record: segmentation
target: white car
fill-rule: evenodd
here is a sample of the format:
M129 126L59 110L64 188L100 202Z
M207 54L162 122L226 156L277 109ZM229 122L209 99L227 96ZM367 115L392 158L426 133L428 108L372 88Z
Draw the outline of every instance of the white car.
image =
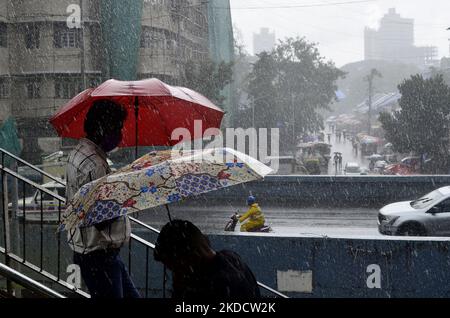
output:
M385 206L379 210L378 221L378 229L381 234L390 235L428 236L450 236L450 186L446 186L433 191L422 197L416 200L393 203Z
M58 222L59 218L59 201L55 198L46 193L43 193L42 200L42 217L45 222ZM27 221L41 221L41 191L37 189L33 195L25 198L25 213ZM64 198L65 198L65 186L55 181L51 181L42 185L46 189ZM16 216L22 218L23 218L23 198L18 198ZM65 205L61 202L61 215L64 211ZM8 203L8 208L12 211L12 203Z
M344 174L347 176L352 176L363 175L364 173L358 163L350 162L346 164L344 170Z

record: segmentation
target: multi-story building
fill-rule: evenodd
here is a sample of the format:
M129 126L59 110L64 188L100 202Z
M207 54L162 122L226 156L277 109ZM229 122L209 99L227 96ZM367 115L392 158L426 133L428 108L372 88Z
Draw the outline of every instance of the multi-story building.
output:
M202 0L170 0L156 1L144 0L133 3L117 0L52 0L48 1L28 0L0 0L0 121L12 115L16 119L23 148L22 157L33 162L39 162L41 153L49 153L74 144L57 137L48 120L60 107L85 88L95 86L109 78L128 80L156 77L175 85L183 72L184 63L201 61L209 55L208 30L208 4ZM79 18L79 27L69 28Z
M7 22L8 20L6 8L7 4L7 1L0 1L0 118L4 119L8 117L11 113L10 104L10 88L9 63L8 32L8 26Z
M380 21L380 25L378 30L366 28L364 34L365 56L365 60L382 60L397 61L405 63L414 64L420 67L424 67L432 65L436 63L438 54L437 47L430 46L418 47L414 44L414 19L403 18L392 8Z
M12 1L0 0L0 6L4 21L4 25L1 29L6 45L1 59L0 72L7 87L7 102L2 104L2 120L9 115L14 116L18 124L19 135L22 140L24 158L37 162L41 151L48 152L58 149L62 141L55 137L53 130L48 123L48 119L58 108L83 89L83 82L81 77L82 61L84 56L84 73L88 85L94 85L101 81L101 71L99 55L95 45L99 27L98 22L99 17L98 2L94 1L85 2L85 28L83 37L81 28L68 29L67 24L68 15L67 8L74 2L69 0L51 1L28 1L24 0ZM84 43L85 49L81 49Z
M226 63L234 62L235 47L233 31L232 20L230 5L230 0L208 0L208 15L209 37L209 46L210 56L213 61L217 63L225 62ZM235 97L233 93L236 91L236 79L235 77L233 83L224 88L220 94L226 98L222 105L225 111L223 125L227 127L234 126L235 124L237 113L237 106L238 102L233 98Z
M261 28L259 33L254 33L253 36L253 45L254 53L255 55L260 53L264 51L270 52L275 47L276 39L275 33L270 33L269 29L267 28Z
M208 29L208 20L207 5L205 1L198 0L192 1L186 1L177 0L169 2L159 1L144 1L144 7L142 19L142 34L140 42L140 50L138 72L138 77L143 78L156 77L174 83L182 74L184 64L189 61L201 61L206 59L209 54Z

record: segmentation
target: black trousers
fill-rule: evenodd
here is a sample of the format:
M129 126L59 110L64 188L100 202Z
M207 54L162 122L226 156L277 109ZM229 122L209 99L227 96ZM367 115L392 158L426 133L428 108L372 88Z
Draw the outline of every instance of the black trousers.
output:
M74 253L74 263L80 266L82 277L90 293L92 298L141 298L132 281L124 264L120 257L120 249L111 249L109 250L100 250L85 254Z

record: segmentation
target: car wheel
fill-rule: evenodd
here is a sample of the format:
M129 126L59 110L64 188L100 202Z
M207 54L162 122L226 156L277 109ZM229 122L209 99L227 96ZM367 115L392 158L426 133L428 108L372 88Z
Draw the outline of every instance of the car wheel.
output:
M399 235L406 236L426 236L426 231L422 225L415 223L410 223L402 226L400 228L397 234Z

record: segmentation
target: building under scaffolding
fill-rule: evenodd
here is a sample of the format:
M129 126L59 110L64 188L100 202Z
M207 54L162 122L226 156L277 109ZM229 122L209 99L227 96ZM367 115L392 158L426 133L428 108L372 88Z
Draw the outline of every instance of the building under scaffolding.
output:
M175 85L179 83L186 63L195 63L207 59L210 53L215 61L231 61L233 53L231 18L228 1L181 0L161 1L81 0L54 0L46 1L24 0L0 0L0 122L12 115L18 123L19 136L23 144L23 157L34 163L40 162L41 155L72 147L74 143L57 137L48 120L59 108L85 88L95 86L107 79L133 80L154 77ZM67 8L75 3L80 9L80 28L69 28L67 22L69 15ZM228 108L231 100L231 88L225 91Z
M208 8L209 26L209 35L210 53L213 60L217 63L224 62L228 63L234 61L234 42L230 4L230 0L209 0ZM224 125L228 127L233 124L236 111L234 104L236 104L233 100L233 89L232 84L227 86L222 93L225 98L224 106L226 113L224 121Z

